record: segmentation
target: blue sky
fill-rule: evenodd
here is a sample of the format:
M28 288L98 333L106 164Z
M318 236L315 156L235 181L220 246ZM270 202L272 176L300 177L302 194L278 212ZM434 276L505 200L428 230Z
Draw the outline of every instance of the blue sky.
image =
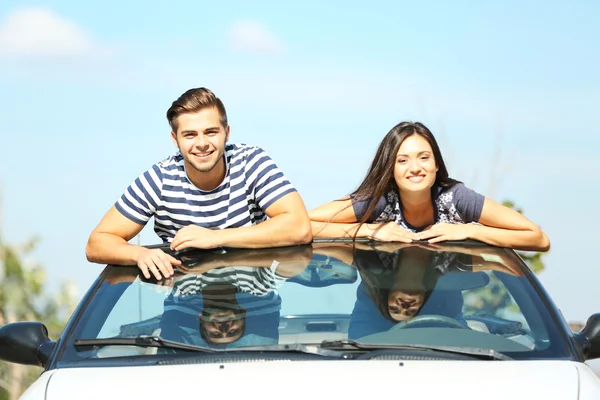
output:
M34 259L47 267L50 282L72 279L82 293L103 267L86 262L83 250L90 232L130 182L148 167L174 151L165 114L171 102L190 87L207 86L223 99L228 110L232 141L258 144L267 150L299 190L309 209L352 191L364 175L379 141L392 126L403 120L422 121L438 136L451 175L496 200L512 199L551 236L552 250L544 257L548 268L539 276L568 320L583 320L600 309L600 299L591 295L600 276L600 263L589 251L597 246L595 236L600 219L592 202L600 195L597 148L600 144L600 130L596 120L600 99L599 5L596 1L556 2L394 1L348 2L209 2L171 1L158 6L139 1L118 2L28 1L3 0L0 6L0 182L3 206L3 237L16 244L36 234L42 238ZM150 226L141 233L142 243L158 242Z

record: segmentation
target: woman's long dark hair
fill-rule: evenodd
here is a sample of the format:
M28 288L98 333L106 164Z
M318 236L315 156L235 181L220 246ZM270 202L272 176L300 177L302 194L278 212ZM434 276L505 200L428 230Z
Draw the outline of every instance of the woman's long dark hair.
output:
M370 297L383 317L392 322L398 322L390 316L388 305L388 300L389 294L395 282L395 276L401 267L404 249L400 249L393 253L379 253L373 250L369 251L355 249L353 262L359 272L369 297ZM424 253L427 257L427 263L423 266L425 270L422 282L425 289L423 302L421 307L427 302L433 291L436 285L439 274L433 267L432 263L434 254L432 251L417 248L413 248L413 251L419 251Z
M429 129L421 123L417 122L401 122L392 128L386 135L380 144L370 167L363 181L350 196L359 201L367 200L369 205L364 215L359 222L363 223L366 222L376 206L378 200L390 190L395 188L394 170L396 158L399 148L405 139L415 134L424 138L430 145L432 149L436 165L438 169L434 186L443 187L450 187L460 182L450 178L439 147L435 138Z

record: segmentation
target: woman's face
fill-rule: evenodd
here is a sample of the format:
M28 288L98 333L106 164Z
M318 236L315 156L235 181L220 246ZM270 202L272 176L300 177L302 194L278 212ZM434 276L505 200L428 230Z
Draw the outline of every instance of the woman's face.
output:
M413 291L391 290L388 296L388 312L391 318L396 321L405 321L415 316L419 311L423 305L425 295L424 291Z
M420 310L424 303L426 290L423 284L423 277L430 260L430 253L416 248L407 248L403 250L402 259L397 272L394 276L394 281L387 298L388 312L391 318L396 321L405 321L415 316Z
M435 181L438 168L436 164L432 148L428 141L420 135L414 134L405 139L400 146L396 158L394 170L394 177L397 185L400 192L415 192L428 191L433 185Z

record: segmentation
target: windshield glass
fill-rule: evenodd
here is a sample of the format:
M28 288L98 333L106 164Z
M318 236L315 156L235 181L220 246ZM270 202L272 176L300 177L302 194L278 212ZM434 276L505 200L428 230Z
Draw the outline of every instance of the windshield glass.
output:
M102 282L88 304L69 339L61 361L71 362L101 358L185 354L184 350L110 344L77 349L73 344L76 339L133 338L145 335L157 336L166 340L223 350L242 349L249 346L283 344L320 344L324 341L349 340L371 345L406 345L490 349L518 359L569 357L564 341L540 298L523 272L521 260L508 250L477 244L379 244L323 242L305 246L273 249L227 249L196 251L182 257L183 265L172 278L160 281L146 280L135 267L108 267Z

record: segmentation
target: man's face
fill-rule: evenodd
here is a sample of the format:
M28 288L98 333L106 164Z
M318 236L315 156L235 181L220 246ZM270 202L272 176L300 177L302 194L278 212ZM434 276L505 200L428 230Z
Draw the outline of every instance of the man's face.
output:
M176 145L179 149L186 162L186 167L191 167L201 173L207 173L211 171L218 165L222 158L225 150L225 145L229 138L229 125L225 128L221 125L219 111L214 107L210 107L195 113L188 113L180 115L177 119L177 132L172 132L172 137Z
M233 310L228 310L226 311L220 311L213 314L209 314L204 311L200 317L201 330L202 328L204 331L205 339L212 344L227 344L232 343L240 339L244 332L245 328L245 312L240 315L236 315Z

